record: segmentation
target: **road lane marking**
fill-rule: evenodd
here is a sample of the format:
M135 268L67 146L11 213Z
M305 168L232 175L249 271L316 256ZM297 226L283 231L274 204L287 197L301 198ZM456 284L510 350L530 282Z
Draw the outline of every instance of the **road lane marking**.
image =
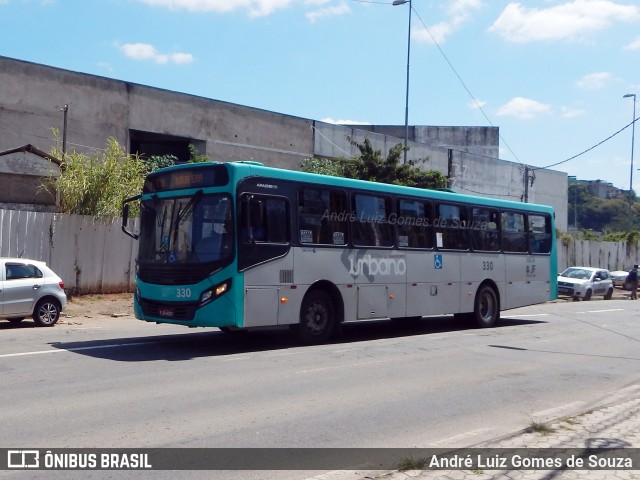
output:
M429 446L436 447L445 445L450 444L457 444L461 441L466 440L469 438L484 434L490 432L494 430L493 428L481 428L479 429L473 430L460 434L450 437L439 440L435 442L430 443Z
M300 374L313 373L330 370L338 368L342 369L347 368L361 366L367 366L391 361L393 360L387 360L383 361L379 360L377 361L363 362L348 364L344 365L344 364L332 366L301 370L294 373L296 374Z
M535 317L544 316L548 316L551 314L545 313L540 313L538 314L519 314L509 315L505 316L508 318L517 317Z
M21 356L37 355L54 353L67 352L71 352L102 349L113 348L128 346L132 346L147 345L159 342L134 342L132 343L125 343L115 344L101 345L82 347L66 348L62 349L34 351L28 352L23 352L8 354L0 354L0 358L18 357Z
M584 406L585 402L581 401L578 401L563 405L549 409L537 412L531 414L532 417L544 417L557 416L560 412L568 410L575 410Z
M580 311L575 313L602 313L613 312L624 311L624 309L617 308L619 309L604 309L600 310Z

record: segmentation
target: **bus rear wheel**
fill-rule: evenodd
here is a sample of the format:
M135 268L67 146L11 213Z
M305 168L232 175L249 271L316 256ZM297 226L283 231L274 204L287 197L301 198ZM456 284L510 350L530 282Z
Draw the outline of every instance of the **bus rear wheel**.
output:
M321 290L313 290L306 295L302 304L300 315L300 323L296 326L297 334L301 341L306 344L315 344L327 341L332 332L335 321L335 310L332 299L328 294Z
M474 321L477 327L482 328L492 327L499 318L500 314L499 303L497 295L493 287L484 284L477 292L474 305Z

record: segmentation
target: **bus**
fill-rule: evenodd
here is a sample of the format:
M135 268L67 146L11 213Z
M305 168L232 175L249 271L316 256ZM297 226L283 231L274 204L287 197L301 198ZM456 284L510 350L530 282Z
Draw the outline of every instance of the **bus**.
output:
M123 201L122 231L138 240L134 302L135 317L144 321L198 327L217 327L225 332L242 331L255 327L289 325L304 343L323 343L346 322L448 315L471 321L478 327L493 327L501 311L552 300L557 297L557 259L553 208L546 206L473 196L447 191L420 189L267 167L257 162L243 162L183 164L156 170L147 176L141 193ZM139 205L139 223L129 227L129 207Z

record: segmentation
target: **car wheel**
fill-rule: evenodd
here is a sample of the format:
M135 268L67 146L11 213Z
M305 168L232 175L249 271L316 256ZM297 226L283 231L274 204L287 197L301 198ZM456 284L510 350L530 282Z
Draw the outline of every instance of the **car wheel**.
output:
M33 315L33 319L38 326L47 327L55 325L59 319L61 310L60 304L54 300L45 298L40 300L36 305Z
M588 289L590 290L587 290L584 296L583 300L586 301L590 301L592 296L592 290Z
M17 324L21 322L24 318L25 317L14 317L6 319L13 324Z
M610 288L604 296L604 299L607 300L611 300L613 293L613 288Z

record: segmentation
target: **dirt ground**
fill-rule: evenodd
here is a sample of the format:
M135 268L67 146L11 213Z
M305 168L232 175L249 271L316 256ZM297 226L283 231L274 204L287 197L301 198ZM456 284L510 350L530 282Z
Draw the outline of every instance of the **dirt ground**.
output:
M133 293L122 293L120 294L103 294L74 296L69 298L65 309L60 319L60 323L73 323L75 319L80 321L87 318L116 317L133 316Z

